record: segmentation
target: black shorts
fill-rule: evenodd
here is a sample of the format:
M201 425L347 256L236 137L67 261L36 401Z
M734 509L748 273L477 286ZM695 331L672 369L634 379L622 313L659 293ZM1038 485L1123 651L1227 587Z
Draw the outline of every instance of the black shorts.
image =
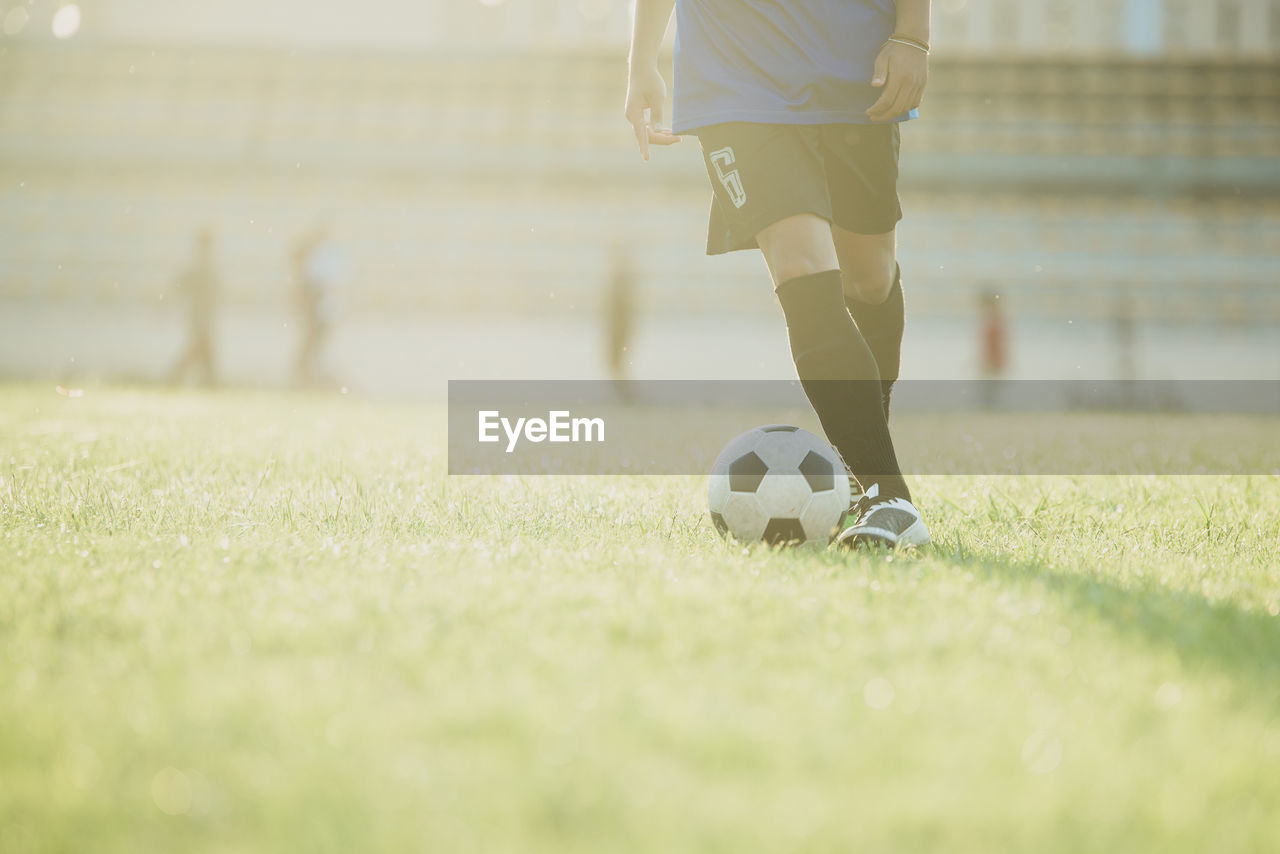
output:
M842 229L861 234L882 234L893 230L902 215L897 190L900 132L897 124L782 125L747 123L726 123L699 128L698 135L714 193L710 212L707 255L757 247L755 236L761 229L794 214L815 213Z

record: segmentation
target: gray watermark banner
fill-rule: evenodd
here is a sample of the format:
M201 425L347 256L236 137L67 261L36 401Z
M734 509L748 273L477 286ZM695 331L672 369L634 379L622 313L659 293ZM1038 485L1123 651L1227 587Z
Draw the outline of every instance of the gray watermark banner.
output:
M903 381L895 384L890 424L901 467L907 474L1280 474L1280 382L1260 381ZM448 393L448 462L450 474L662 475L707 473L721 449L738 434L761 424L792 424L823 435L799 381L450 381Z

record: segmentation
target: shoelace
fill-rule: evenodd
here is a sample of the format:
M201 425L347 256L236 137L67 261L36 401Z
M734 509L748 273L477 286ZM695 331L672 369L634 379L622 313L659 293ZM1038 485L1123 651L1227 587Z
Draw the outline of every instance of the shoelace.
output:
M879 489L878 484L873 483L869 489L859 497L857 501L852 505L849 511L849 515L853 515L856 520L860 521L874 505L884 503L889 499L881 499L879 496Z

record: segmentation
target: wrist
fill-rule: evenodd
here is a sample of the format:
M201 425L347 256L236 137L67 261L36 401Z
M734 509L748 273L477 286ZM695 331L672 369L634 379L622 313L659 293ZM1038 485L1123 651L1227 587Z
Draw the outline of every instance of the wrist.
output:
M649 48L641 45L639 46L633 46L629 52L627 58L629 70L637 68L645 68L657 65L657 48Z
M886 45L892 43L906 46L919 51L927 55L930 53L931 47L927 41L914 38L904 33L894 32L886 41Z
M930 23L928 13L923 14L911 13L898 15L895 21L894 34L902 36L928 44L930 40ZM909 11L899 8L900 12Z
M653 73L658 70L657 58L649 60L629 60L628 65L628 76L632 78Z

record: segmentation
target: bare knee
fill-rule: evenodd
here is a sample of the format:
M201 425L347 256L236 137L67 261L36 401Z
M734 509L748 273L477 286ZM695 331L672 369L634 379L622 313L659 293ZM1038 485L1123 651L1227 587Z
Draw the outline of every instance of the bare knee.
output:
M896 273L896 232L872 235L863 235L832 227L832 235L839 259L845 296L867 303L876 304L884 302L892 288Z
M846 296L868 304L879 304L884 302L888 297L894 281L896 265L892 262L887 264L883 263L859 265L852 265L851 269L841 267L843 289Z

